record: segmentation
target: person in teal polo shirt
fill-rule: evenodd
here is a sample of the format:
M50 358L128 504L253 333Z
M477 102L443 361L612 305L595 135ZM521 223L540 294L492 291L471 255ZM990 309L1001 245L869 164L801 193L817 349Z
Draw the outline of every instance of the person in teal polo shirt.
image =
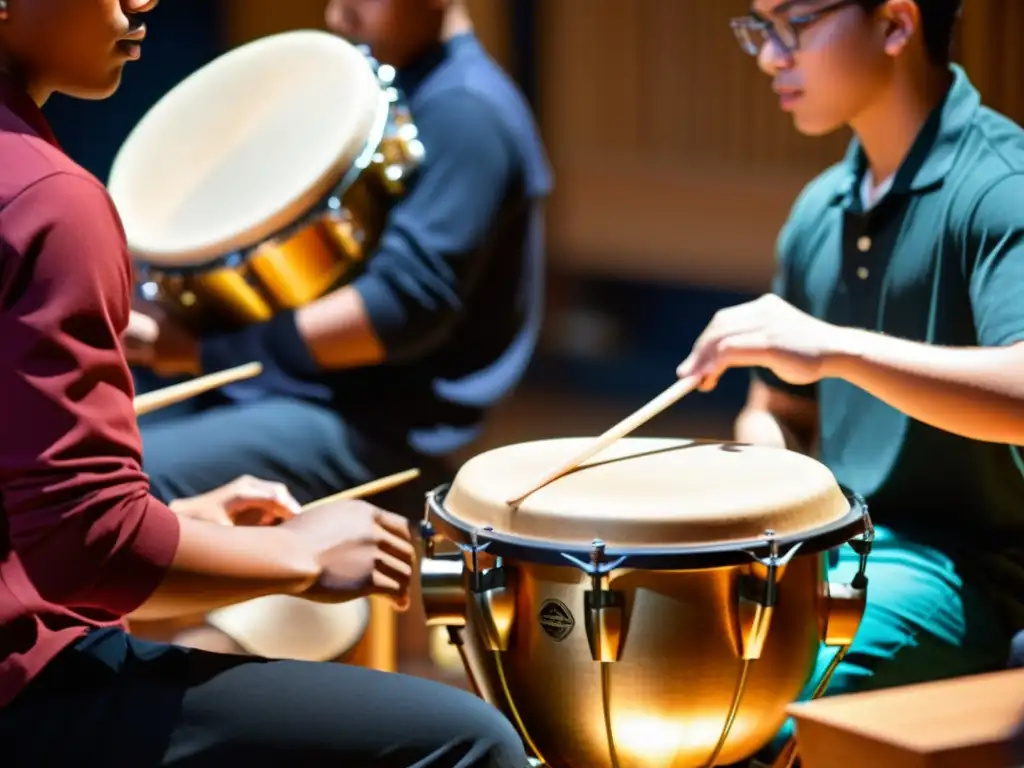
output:
M799 196L777 242L777 271L772 294L717 313L677 371L681 377L698 376L707 391L729 367L754 368L748 402L736 422L738 441L781 446L817 454L842 484L865 497L878 534L868 568L868 607L854 644L830 683L828 694L844 693L993 670L1005 666L1012 630L1024 627L1024 459L1018 446L1024 445L1024 129L981 104L979 94L949 55L959 0L755 0L749 15L731 22L737 37L767 75L799 132L819 136L849 125L855 134L845 158L812 181ZM836 579L849 579L856 567L856 554L846 546L832 555ZM818 675L835 652L824 648Z

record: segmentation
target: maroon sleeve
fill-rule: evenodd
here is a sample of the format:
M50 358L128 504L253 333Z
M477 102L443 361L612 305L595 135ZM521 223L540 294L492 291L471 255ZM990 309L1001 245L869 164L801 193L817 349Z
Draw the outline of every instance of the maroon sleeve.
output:
M141 468L141 442L133 407L134 388L120 342L130 309L130 267L121 224L103 187L93 178L57 172L28 187L0 211L0 405L0 502L9 523L10 544L42 598L55 604L125 615L143 603L159 584L176 551L180 529L175 514L149 495L148 480Z

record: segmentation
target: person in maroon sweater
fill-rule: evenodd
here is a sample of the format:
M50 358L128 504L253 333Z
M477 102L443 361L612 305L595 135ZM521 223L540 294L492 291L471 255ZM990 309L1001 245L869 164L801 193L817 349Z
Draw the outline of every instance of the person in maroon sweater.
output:
M98 99L115 92L125 63L139 56L145 31L142 16L157 0L0 0L0 426L0 763L6 767L81 764L131 768L222 766L406 766L522 768L527 760L514 728L495 710L471 694L431 682L359 668L221 655L140 641L125 632L125 616L162 618L199 612L266 594L280 593L333 602L377 592L406 602L415 559L406 520L358 501L320 508L273 526L238 527L201 519L204 505L221 503L210 497L183 504L180 515L152 497L142 469L132 383L120 341L130 312L130 266L120 221L102 185L62 153L39 108L53 92Z

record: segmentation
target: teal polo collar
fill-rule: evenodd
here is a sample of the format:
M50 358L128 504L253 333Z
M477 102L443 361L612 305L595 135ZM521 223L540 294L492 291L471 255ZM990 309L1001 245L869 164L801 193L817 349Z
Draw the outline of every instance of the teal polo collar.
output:
M963 138L981 105L980 95L960 66L953 64L951 68L954 80L944 99L933 111L925 123L897 173L890 194L904 194L925 191L940 185L954 165ZM844 177L833 196L833 204L850 200L863 177L867 162L859 141L856 136L850 143L842 165L845 170Z

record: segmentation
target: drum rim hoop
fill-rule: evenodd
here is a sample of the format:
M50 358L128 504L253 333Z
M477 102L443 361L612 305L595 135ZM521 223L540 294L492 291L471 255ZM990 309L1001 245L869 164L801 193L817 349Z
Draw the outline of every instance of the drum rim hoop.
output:
M330 210L330 201L335 198L341 201L344 196L369 168L374 154L381 145L391 118L391 104L383 90L378 99L377 111L372 129L357 157L328 191L313 202L299 217L251 243L233 249L229 247L220 249L217 254L192 264L169 265L164 263L170 252L164 252L154 257L152 250L143 248L141 252L131 244L135 266L147 276L171 275L180 276L199 275L222 268L235 268L248 262L260 248L276 241L285 240L300 231L314 224Z
M774 542L783 558L790 550L798 549L800 554L818 554L847 543L859 535L871 532L872 526L867 503L861 495L840 484L839 488L850 505L849 511L838 519L798 534L705 544L688 544L673 546L607 546L603 552L604 560L621 559L617 567L665 570L695 570L700 568L747 564L753 559L769 557ZM433 519L440 521L443 533L454 542L471 548L474 533L478 550L491 555L541 564L566 565L579 561L588 562L594 550L593 544L548 542L482 528L474 529L455 519L442 505L452 483L443 483L427 493L426 510L421 529L424 539L434 535Z

